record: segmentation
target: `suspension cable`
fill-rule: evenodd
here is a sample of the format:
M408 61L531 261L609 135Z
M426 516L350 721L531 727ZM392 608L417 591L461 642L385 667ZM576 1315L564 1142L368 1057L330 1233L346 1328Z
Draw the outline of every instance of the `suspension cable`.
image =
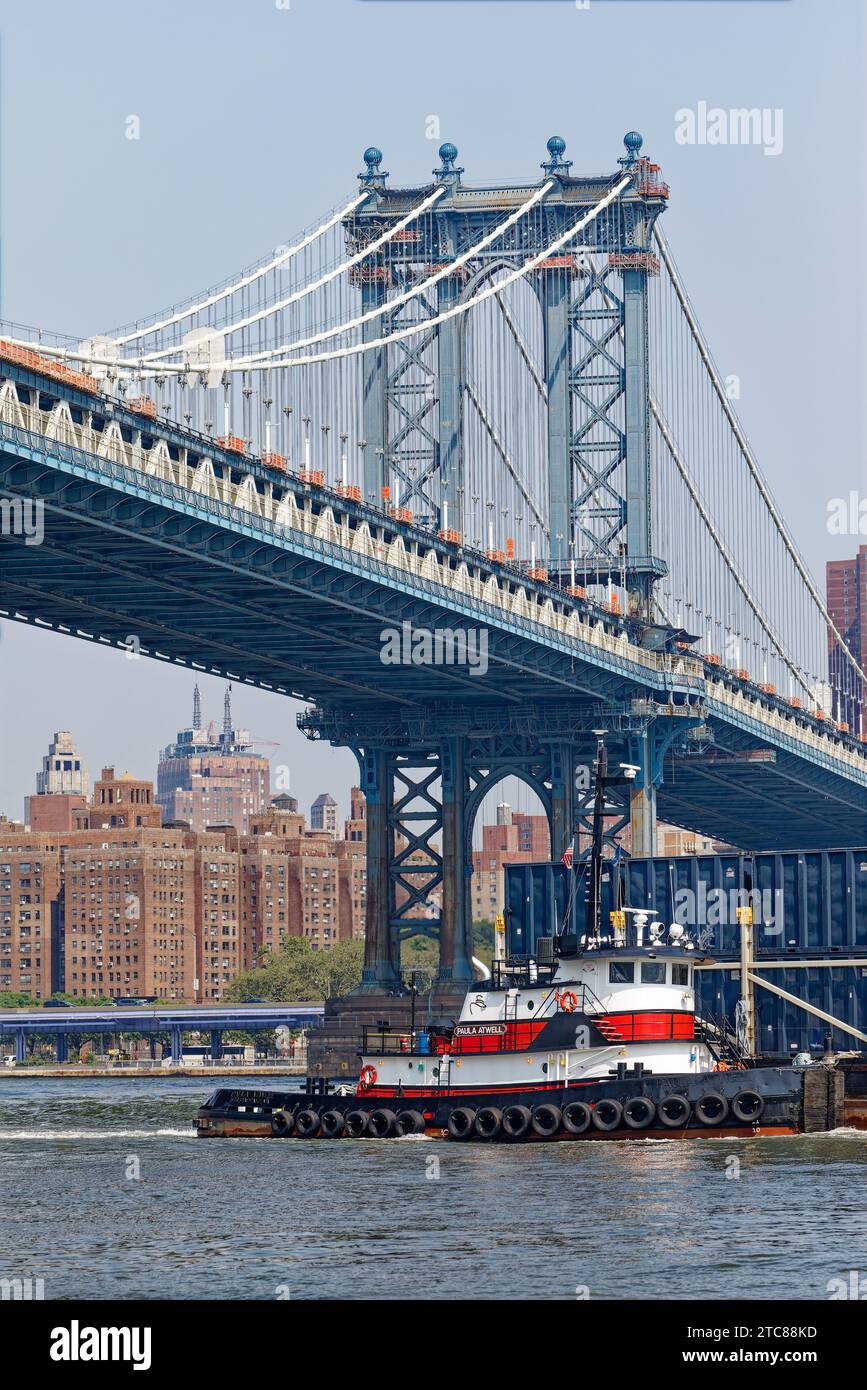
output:
M654 225L654 236L694 341L742 456L790 557L796 569L828 628L836 639L846 660L857 673L863 683L867 687L867 675L855 658L833 620L810 574L805 565L776 505L728 398L718 372L678 274L666 240L659 224Z
M114 346L119 346L153 334L195 315L238 292L295 257L347 216L369 197L369 191L363 191L328 220L317 227L294 245L255 270L242 277L233 284L210 295L196 304L190 305L166 318L142 328L111 339Z

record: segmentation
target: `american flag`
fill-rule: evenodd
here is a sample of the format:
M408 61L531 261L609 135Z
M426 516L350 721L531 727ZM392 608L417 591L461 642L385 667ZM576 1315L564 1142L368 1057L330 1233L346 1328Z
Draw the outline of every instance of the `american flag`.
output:
M572 868L574 849L574 840L563 853L561 862L567 867Z

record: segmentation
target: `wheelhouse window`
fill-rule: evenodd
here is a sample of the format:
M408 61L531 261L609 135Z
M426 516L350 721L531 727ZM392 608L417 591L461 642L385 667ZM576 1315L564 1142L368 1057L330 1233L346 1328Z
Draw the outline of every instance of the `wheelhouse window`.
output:
M635 969L634 962L613 960L609 962L609 983L634 983L634 973Z
M641 982L645 984L665 984L666 978L666 968L664 962L656 961L646 961L641 963Z
M689 967L685 964L672 964L672 984L686 987L689 983Z

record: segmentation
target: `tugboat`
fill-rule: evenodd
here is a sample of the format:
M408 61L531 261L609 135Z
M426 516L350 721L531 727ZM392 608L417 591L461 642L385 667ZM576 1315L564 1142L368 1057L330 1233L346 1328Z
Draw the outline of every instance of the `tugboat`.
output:
M196 1123L200 1137L386 1138L416 1135L462 1141L540 1142L557 1140L728 1137L800 1133L805 1127L805 1087L808 1070L757 1065L724 1022L695 1016L694 971L710 958L682 926L651 921L648 913L628 907L615 912L604 936L599 918L605 788L622 779L606 776L605 749L599 745L585 935L564 931L538 940L532 957L494 960L491 978L468 990L458 1020L443 1020L404 1032L365 1030L358 1083L353 1095L319 1095L228 1089L217 1090L199 1110Z

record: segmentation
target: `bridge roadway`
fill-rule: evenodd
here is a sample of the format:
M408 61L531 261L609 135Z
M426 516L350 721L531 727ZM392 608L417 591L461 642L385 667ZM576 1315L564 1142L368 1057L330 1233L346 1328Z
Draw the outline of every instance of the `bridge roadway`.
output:
M113 399L0 360L0 499L44 502L44 539L28 546L25 535L4 535L0 547L0 615L89 640L225 676L313 703L322 714L307 721L307 732L358 748L391 745L425 748L441 741L450 727L482 741L491 735L568 742L571 756L589 761L600 721L609 729L612 755L640 761L662 818L752 849L823 848L867 844L867 746L823 719L696 654L675 649L672 634L611 613L588 598L357 500L352 489L338 489L219 447L215 441L140 415ZM405 621L416 629L483 630L487 637L487 666L382 664L382 632ZM497 768L501 774L522 769L504 753Z
M178 1007L163 1006L42 1008L0 1011L0 1036L15 1036L16 1061L23 1061L26 1056L26 1038L32 1035L56 1037L58 1061L66 1061L68 1036L83 1033L115 1034L132 1033L170 1033L172 1061L179 1062L182 1056L182 1038L184 1031L210 1032L213 1055L220 1056L220 1040L224 1031L261 1031L279 1027L308 1028L320 1026L324 1016L324 1004L317 1003L280 1004L269 1003L260 1005L230 1004L216 1006Z

